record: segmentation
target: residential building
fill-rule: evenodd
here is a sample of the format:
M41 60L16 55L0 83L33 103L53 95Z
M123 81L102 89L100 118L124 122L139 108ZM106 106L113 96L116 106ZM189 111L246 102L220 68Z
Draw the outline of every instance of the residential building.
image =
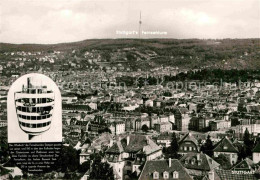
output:
M197 139L195 139L193 135L191 133L187 133L187 134L183 136L181 140L178 142L179 146L179 150L178 153L183 154L183 155L189 153L187 152L192 152L196 153L199 152L199 145Z
M205 118L200 116L201 117L192 117L190 120L189 126L189 130L197 131L201 131L205 129L206 127L206 120Z
M160 179L179 180L192 180L192 178L188 173L187 169L184 167L182 165L177 159L170 159L166 160L147 160L140 175L139 180L149 180Z
M240 136L238 137L243 137L243 135L246 129L250 132L249 133L253 135L253 136L257 136L260 132L260 124L251 124L249 125L237 125L235 129L235 133L238 135Z
M175 112L175 122L177 126L177 130L182 131L188 131L188 127L190 119L188 112L188 109L187 108L183 108L179 107L181 108L177 108Z
M260 162L260 143L258 143L254 148L252 151L253 153L253 162L256 164Z
M81 148L80 159L80 163L82 163L88 160L89 160L90 155L94 153L95 152L99 152L103 148L108 147L108 148L112 146L113 144L113 138L111 134L109 133L103 133L98 137L96 137L96 138L92 140L92 142L90 146L85 146L83 145L87 143L82 143Z
M218 142L213 150L214 154L214 157L218 157L221 154L225 155L229 160L232 165L236 164L238 159L238 150L227 137L222 138L219 142Z
M251 170L251 172L255 170L254 166L254 162L250 159L248 158L246 158L244 159L236 165L233 167L232 166L232 170L241 172L242 171L250 172Z
M71 102L76 102L78 100L77 96L68 94L64 94L63 96L62 94L62 102L68 104L73 103Z
M135 131L137 131L141 130L144 125L146 125L149 129L150 127L150 120L147 118L139 118L135 120Z
M223 129L227 129L231 127L231 121L221 120L217 120L209 122L210 129L213 131L217 131Z
M220 165L210 157L208 155L201 153L196 153L190 152L186 154L180 159L180 161L184 167L188 169L189 173L192 177L200 177L206 174L205 173L205 172L209 172L215 169L218 169Z
M117 135L125 133L125 122L123 121L115 121L111 123L109 127L109 130L110 128L112 134L115 135Z
M79 156L80 156L80 164L84 163L86 161L90 160L90 155L99 151L92 146L91 146L87 148L82 150Z
M129 135L125 138L127 139L127 143L125 149L125 158L134 159L136 158L136 154L141 152L145 154L147 160L152 160L162 155L162 151L160 147L151 139L147 136L141 135Z
M106 152L106 157L108 161L113 167L117 173L122 179L123 177L124 179L123 174L125 175L130 174L135 171L139 171L139 167L147 160L153 160L162 156L162 149L151 139L147 136L141 135L127 135L127 136L123 138L119 138ZM122 167L124 167L123 170L125 172L122 172ZM136 172L139 173L141 172Z
M168 122L163 122L159 124L154 124L154 128L157 132L161 133L166 132L168 132L172 130L172 123Z
M123 170L125 163L123 155L124 151L124 147L126 146L126 140L124 139L122 140L120 139L114 143L106 152L106 158L108 162L113 168L114 172L116 172L117 175L119 180L122 180L123 178Z
M159 135L157 139L157 144L158 144L163 147L169 147L171 143L172 139L170 135L166 134L168 135Z

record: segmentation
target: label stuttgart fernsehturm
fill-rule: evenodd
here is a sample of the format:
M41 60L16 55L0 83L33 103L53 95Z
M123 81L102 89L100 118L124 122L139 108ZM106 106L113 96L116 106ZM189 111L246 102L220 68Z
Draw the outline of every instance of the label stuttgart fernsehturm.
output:
M8 111L8 137L9 153L14 163L23 170L30 173L41 173L51 171L59 157L62 146L62 120L61 97L59 89L53 80L44 75L35 73L30 74L27 74L17 79L12 85L8 93L7 105Z

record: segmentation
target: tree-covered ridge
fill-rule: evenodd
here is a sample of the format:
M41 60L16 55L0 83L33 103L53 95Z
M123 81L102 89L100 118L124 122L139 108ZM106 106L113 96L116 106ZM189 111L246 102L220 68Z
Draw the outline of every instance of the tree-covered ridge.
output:
M7 56L3 53L17 51L34 52L38 51L45 55L54 53L56 51L60 51L61 53L55 63L61 65L69 62L81 64L80 68L83 68L89 65L88 62L89 59L99 59L97 64L92 62L92 66L99 66L101 61L111 65L115 65L122 64L122 66L131 68L133 70L139 69L148 70L157 67L166 66L170 66L188 69L206 67L206 68L235 69L255 69L260 68L260 64L259 60L260 56L259 39L231 39L213 40L189 39L185 40L177 39L100 39L98 40L88 40L77 42L46 45L34 44L20 44L22 45L12 44L0 43L0 60L5 61L11 60L12 56ZM86 56L86 52L93 52L91 57Z

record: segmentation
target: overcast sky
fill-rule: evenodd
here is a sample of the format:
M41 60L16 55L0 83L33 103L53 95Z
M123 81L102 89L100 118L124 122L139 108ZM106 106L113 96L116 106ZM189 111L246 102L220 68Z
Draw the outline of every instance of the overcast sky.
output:
M117 34L116 31L138 31L140 10L142 13L142 23L141 27L142 31L155 32L153 31L167 32L167 35L141 35L142 38L178 38L178 39L191 38L260 38L260 0L168 0L170 1L160 0L153 1L145 0L81 0L0 0L0 42L17 43L51 43L70 42L98 38L137 38L138 35L127 36Z

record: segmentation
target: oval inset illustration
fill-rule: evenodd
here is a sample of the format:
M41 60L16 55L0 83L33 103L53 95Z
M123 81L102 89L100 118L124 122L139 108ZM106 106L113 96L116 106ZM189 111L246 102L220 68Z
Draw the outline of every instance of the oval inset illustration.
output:
M55 83L48 77L42 74L32 73L33 74L28 74L21 77L14 82L11 87L8 94L8 143L31 142L62 142L62 118L61 101L61 97L59 89Z

